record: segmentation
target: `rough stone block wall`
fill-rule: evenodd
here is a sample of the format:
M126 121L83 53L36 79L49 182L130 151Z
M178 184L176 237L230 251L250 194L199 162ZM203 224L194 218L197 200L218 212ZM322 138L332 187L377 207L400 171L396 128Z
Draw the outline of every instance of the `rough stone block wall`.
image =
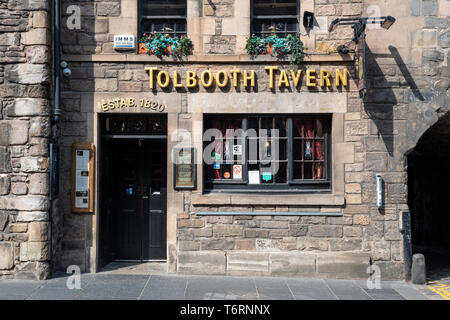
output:
M44 279L49 276L50 270L49 262L50 258L49 188L48 183L49 162L48 141L51 129L49 116L50 110L49 90L50 80L50 36L49 9L50 1L44 0L27 1L23 0L1 0L0 5L0 216L0 278Z
M325 27L325 31L333 20L339 18L350 18L364 16L363 11L363 0L325 0L327 1L319 0L314 0L314 13L316 16L316 20L326 22L326 26L321 26L321 28ZM318 52L326 53L327 52L336 52L336 49L341 45L348 45L352 43L350 41L353 37L353 29L349 26L341 26L331 33L325 32L321 32L315 35L315 47ZM320 20L324 18L327 20Z
M121 15L121 0L103 1L96 1L84 2L65 0L62 1L61 38L62 53L69 54L87 54L110 53L115 53L113 46L114 35L108 34L109 26L109 17L116 17ZM71 6L77 6L81 15L80 18L80 29L69 26L72 21L73 11L66 9ZM70 23L67 23L68 18Z
M203 43L204 53L209 54L234 54L236 50L236 35L223 34L223 19L233 17L235 16L234 10L235 10L234 4L235 0L223 0L213 1L203 0L203 11L204 17L209 18L213 17L215 19L209 21L214 24L214 28L212 34L203 36Z

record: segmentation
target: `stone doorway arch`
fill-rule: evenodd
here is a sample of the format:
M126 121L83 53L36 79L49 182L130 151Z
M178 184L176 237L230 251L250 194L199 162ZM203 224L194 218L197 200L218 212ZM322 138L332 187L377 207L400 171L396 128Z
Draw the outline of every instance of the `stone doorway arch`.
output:
M408 204L411 214L411 229L413 253L422 253L426 256L427 276L430 280L450 279L450 111L438 108L431 113L432 106L428 106L428 110L423 110L423 114L428 113L428 117L436 119L422 134L413 148L406 154L407 160L408 186ZM426 129L426 125L422 121L421 125Z

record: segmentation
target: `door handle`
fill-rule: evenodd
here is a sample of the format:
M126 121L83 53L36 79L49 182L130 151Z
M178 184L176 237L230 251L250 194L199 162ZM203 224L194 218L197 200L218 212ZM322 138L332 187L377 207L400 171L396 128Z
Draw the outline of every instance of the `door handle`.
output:
M150 197L148 196L142 196L142 199L148 199Z

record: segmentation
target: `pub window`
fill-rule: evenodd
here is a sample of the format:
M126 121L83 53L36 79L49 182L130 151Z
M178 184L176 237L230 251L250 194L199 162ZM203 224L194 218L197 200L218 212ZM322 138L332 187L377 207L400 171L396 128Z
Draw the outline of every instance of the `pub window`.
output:
M245 191L253 190L280 191L329 191L331 186L330 155L330 139L331 121L329 116L325 115L220 115L205 115L204 128L204 178L206 191L218 190Z
M139 5L140 5L139 16L140 21L139 25L140 29L140 34L156 32L167 34L171 36L178 36L186 34L186 0L140 0Z
M284 37L290 34L298 34L299 12L299 0L252 0L251 17L252 17L251 26L251 33L262 37L266 37L274 33L280 37Z

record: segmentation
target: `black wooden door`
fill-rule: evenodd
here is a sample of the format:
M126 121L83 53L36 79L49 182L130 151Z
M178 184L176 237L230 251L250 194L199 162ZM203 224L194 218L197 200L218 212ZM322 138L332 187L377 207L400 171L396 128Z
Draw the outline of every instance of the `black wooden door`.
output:
M166 145L163 141L127 140L112 143L112 147L115 151L113 158L113 170L112 174L116 177L113 188L113 204L115 249L115 260L143 260L166 259L166 176L165 172L166 160Z
M166 259L166 163L166 145L162 142L149 141L145 143L145 160L146 164L143 185L144 196L143 197L143 233L144 235L142 243L142 257L144 260L155 259Z
M118 143L115 155L115 169L113 174L117 176L117 181L114 186L116 203L115 210L116 258L127 260L141 260L141 233L140 226L142 200L141 187L143 174L141 164L140 148L136 141L128 141L128 143Z

